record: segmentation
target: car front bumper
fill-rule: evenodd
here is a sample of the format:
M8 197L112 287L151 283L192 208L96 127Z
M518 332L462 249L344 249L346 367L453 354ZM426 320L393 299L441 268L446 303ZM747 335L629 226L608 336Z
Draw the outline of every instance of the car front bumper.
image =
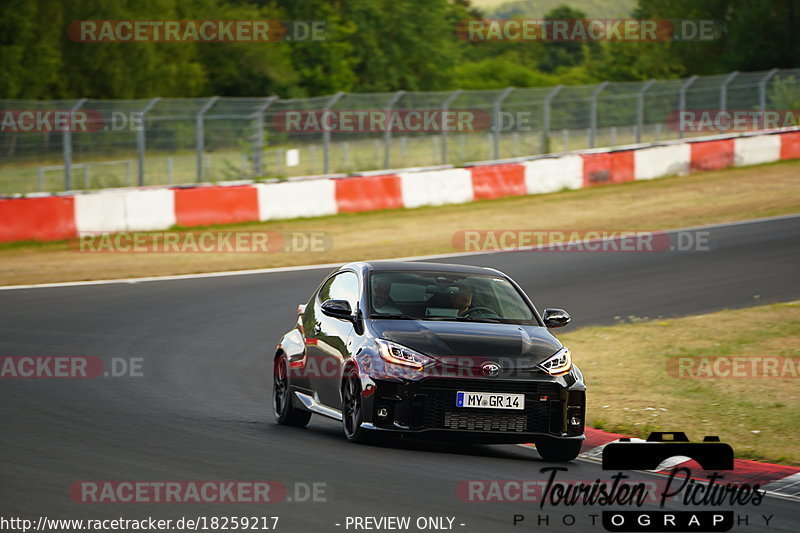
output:
M519 380L484 380L449 378L429 378L418 381L391 381L375 380L370 392L364 396L365 428L416 435L427 438L466 439L475 442L498 443L531 442L540 438L583 439L585 412L585 392L582 388L568 389L553 381ZM456 407L456 395L458 391L518 393L525 395L525 410L488 409Z

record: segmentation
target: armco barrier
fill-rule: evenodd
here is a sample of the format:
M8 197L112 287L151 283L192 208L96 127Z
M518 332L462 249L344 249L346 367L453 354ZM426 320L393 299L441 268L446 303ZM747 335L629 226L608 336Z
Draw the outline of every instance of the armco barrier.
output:
M691 155L690 171L718 170L732 166L734 159L734 144L733 139L725 139L723 140L715 140L703 142L696 142L690 143Z
M76 229L80 232L118 232L127 230L127 225L125 211L125 198L129 191L119 190L103 191L94 194L76 195L75 200L75 221Z
M634 159L633 150L621 150L623 151L603 152L582 154L584 166L583 179L583 187L598 185L620 183L634 180Z
M175 190L175 216L177 224L189 227L216 224L236 223L259 220L259 200L257 190L251 186L236 186L224 187L215 186L211 187L201 187Z
M339 212L349 212L349 213L401 208L403 204L401 178L396 175L379 175L375 176L358 176L335 180L335 187L336 205Z
M783 160L800 158L800 132L792 132L780 135L781 143L781 147L780 158Z
M98 232L163 230L173 225L194 226L329 215L341 212L359 212L393 208L465 203L474 200L528 194L540 194L597 185L652 179L699 170L712 170L800 157L800 130L738 136L730 135L610 149L553 155L521 161L480 164L466 168L409 170L395 174L330 178L300 179L277 183L177 188L120 189L60 196L0 200L0 242L23 240L49 241L72 238L82 231Z
M128 231L144 231L168 228L176 224L175 191L171 189L147 189L128 191L125 198L125 207L126 225Z
M543 194L557 192L566 189L580 189L583 185L583 158L579 155L566 155L559 157L537 159L524 162L526 187L528 194Z
M748 166L780 160L781 142L780 137L775 135L768 135L766 136L757 136L734 139L734 166Z
M430 171L400 173L404 206L410 208L424 206L464 203L472 201L473 197L471 171L466 169L446 169Z
M0 199L0 242L10 242L28 240L45 241L62 240L76 236L74 199L70 197L62 197L54 196L52 197L13 199Z
M258 191L259 215L260 220L269 220L330 215L337 213L334 182L330 178L255 185Z
M105 232L158 230L168 228L176 223L175 192L171 189L148 189L140 190L123 190L103 191L92 194L76 195L75 200L75 226L78 232Z
M474 199L493 199L511 196L527 195L527 189L525 179L525 167L520 164L499 164L495 165L476 166L470 169L471 173Z
M691 158L691 150L689 144L676 144L634 150L634 179L639 180L646 180L673 175L683 175L689 173Z

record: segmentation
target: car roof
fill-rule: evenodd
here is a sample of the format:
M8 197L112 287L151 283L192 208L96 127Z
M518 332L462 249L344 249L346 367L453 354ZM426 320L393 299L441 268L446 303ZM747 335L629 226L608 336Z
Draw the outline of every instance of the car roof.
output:
M472 274L503 274L492 268L468 265L429 262L395 261L370 261L368 262L355 263L350 266L356 266L361 265L365 268L372 271L405 271L409 272L418 271L433 271Z

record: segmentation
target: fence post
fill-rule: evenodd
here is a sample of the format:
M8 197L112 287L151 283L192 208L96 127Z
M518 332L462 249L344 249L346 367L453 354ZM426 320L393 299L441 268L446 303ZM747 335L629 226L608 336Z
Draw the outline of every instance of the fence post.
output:
M641 143L641 136L644 124L644 112L645 108L644 104L645 94L648 89L654 84L656 80L652 79L644 83L637 95L637 113L636 136L636 143Z
M605 88L610 83L606 81L599 84L597 88L593 92L591 96L590 109L590 120L589 143L589 148L594 148L596 143L597 129L597 97Z
M137 134L136 140L137 142L137 180L138 186L144 186L145 164L145 158L144 154L145 150L145 124L146 114L160 101L161 97L156 97L151 100L144 108L141 112L140 123L136 132Z
M724 79L720 87L720 111L726 111L727 107L727 87L739 73L738 71L733 71Z
M444 126L444 116L453 100L461 94L462 90L459 89L454 91L443 101L441 109L442 115L440 122L441 128L441 153L442 165L447 164L447 132Z
M691 85L698 79L698 75L693 75L686 80L681 86L679 92L678 115L678 134L679 138L684 138L684 133L682 125L682 115L686 110L687 103L686 102L686 94Z
M266 111L278 97L273 95L267 98L263 104L257 108L254 114L256 122L256 127L253 142L253 171L254 177L260 176L263 172L263 155L264 133L264 114Z
M508 87L502 91L493 104L493 132L492 130L493 138L493 159L499 159L499 154L500 130L501 132L500 123L501 104L511 93L515 89L512 87Z
M766 88L767 84L770 80L780 69L775 68L768 72L763 79L759 81L759 109L763 114L766 110Z
M546 95L543 104L542 144L542 153L550 153L550 144L549 140L550 136L551 118L551 104L556 95L563 89L563 85L557 85Z
M204 170L203 164L204 138L204 129L203 118L205 114L219 98L217 95L209 99L201 108L198 112L195 118L196 122L196 141L197 181L198 183L202 182Z
M323 174L330 174L330 130L322 125L323 131ZM320 123L323 124L325 119L326 113L330 111L331 107L346 93L343 92L336 92L326 104L323 109L323 113L320 119Z
M72 184L71 174L72 158L72 145L71 132L68 125L63 132L63 139L62 146L64 166L65 188L67 191L71 190ZM70 114L76 111L88 100L84 98L79 100L70 110Z
M393 106L398 102L405 92L406 91L400 90L395 93L385 107L386 116L387 115L385 123L387 127L384 134L384 157L383 168L387 170L390 166L390 156L391 134L391 120L389 120L389 115Z

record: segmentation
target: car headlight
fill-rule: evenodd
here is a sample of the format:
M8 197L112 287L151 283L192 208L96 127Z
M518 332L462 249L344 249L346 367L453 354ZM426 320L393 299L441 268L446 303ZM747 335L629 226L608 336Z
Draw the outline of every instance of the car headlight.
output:
M420 371L427 365L435 362L435 360L427 356L409 348L387 340L381 339L376 339L382 359L390 363L410 367Z
M568 372L572 366L571 353L569 349L563 346L559 351L538 365L542 369L550 375L556 376L564 374Z

